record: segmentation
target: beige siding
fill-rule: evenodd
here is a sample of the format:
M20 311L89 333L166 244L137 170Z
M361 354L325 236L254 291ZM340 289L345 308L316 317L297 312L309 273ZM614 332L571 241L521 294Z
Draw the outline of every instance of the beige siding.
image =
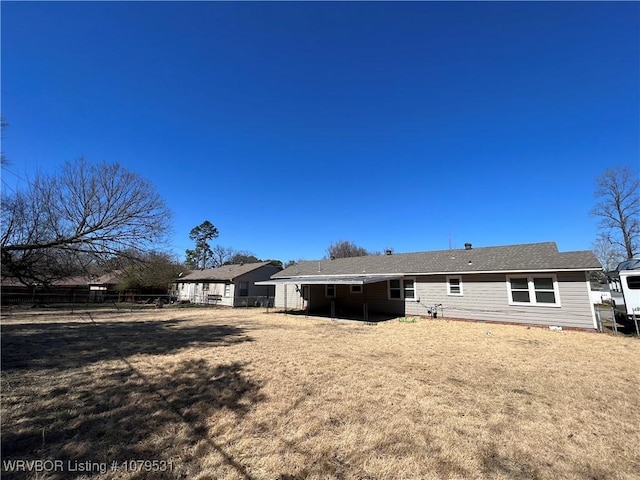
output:
M427 316L431 307L440 303L439 312L443 317L475 320L594 329L594 315L590 299L589 286L584 272L556 273L560 306L532 305L509 305L510 294L506 274L473 274L461 276L463 296L447 295L446 275L407 277L415 280L415 299L399 300L389 299L387 281L365 285L362 293L351 293L349 285L336 285L336 295L334 299L326 297L325 285L310 285L310 311L328 316L331 312L331 300L335 301L335 315L357 315L363 311L363 304L367 302L369 314L379 313L384 314ZM287 285L286 308L291 309L303 309L307 306L294 285ZM279 284L276 288L276 307L284 308L284 286Z
M224 296L224 282L211 282L201 281L199 282L188 282L180 283L178 287L178 299L181 301L188 301L192 303L204 304L209 302L208 295L219 295L223 298L217 303L220 305L232 306L233 290L233 284L231 287L230 297L226 298ZM204 286L207 282L209 285L209 289L205 291Z
M303 310L306 306L301 296L301 292L297 290L296 285L292 284L278 284L275 288L275 307L290 310Z
M489 321L500 321L517 323L594 329L594 318L589 293L589 288L584 272L557 273L560 306L522 305L509 305L509 291L505 274L462 275L463 296L453 296L447 294L446 276L437 276L421 277L417 279L416 293L421 302L407 302L407 314L425 315L425 306L442 303L445 317Z

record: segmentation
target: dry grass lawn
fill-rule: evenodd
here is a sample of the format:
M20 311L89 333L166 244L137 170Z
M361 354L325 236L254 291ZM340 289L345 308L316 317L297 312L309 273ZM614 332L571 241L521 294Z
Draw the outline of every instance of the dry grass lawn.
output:
M3 478L200 479L640 479L640 341L634 338L584 332L555 332L539 328L421 319L414 323L395 320L375 325L236 309L173 309L128 312L56 313L22 312L2 317L2 442ZM7 460L56 460L61 467L36 473L7 468ZM129 459L157 461L130 468L121 465Z

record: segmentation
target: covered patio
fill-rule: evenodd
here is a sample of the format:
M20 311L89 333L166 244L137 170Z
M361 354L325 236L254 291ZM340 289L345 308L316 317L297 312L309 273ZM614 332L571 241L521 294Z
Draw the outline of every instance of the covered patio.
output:
M284 309L289 313L294 313L335 318L373 322L388 320L404 314L404 302L389 302L387 295L387 281L392 280L398 280L403 277L399 275L356 275L330 276L314 275L257 282L255 284L280 286L284 287ZM302 308L298 305L287 305L287 290L292 288L302 296Z

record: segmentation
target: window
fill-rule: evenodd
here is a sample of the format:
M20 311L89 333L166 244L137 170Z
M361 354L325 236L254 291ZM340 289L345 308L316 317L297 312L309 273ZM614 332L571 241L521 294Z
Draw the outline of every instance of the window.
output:
M389 298L392 299L402 299L401 295L400 280L389 280Z
M208 291L209 289L209 283L203 283L203 291Z
M249 285L249 281L240 281L239 284L239 293L238 295L242 297L248 296Z
M361 294L363 291L363 285L350 285L350 292L353 294Z
M331 285L327 284L326 286L325 284L325 293L326 297L328 297L332 298L336 296L336 289L335 285Z
M629 289L638 290L640 289L640 276L629 276L627 279L627 284L629 288Z
M511 278L510 280L512 300L514 302L521 302L526 303L530 302L530 298L528 280L525 276L525 278Z
M556 304L556 298L553 278L541 277L543 278L533 278L534 288L535 292L536 302L539 303Z
M415 283L414 279L404 279L400 280L388 280L388 291L389 299L416 299L415 290Z
M230 283L229 285L228 283L224 285L224 293L223 293L226 298L230 297Z
M449 295L462 296L463 294L461 276L447 276L447 294Z
M543 305L552 306L560 306L556 276L540 275L534 276L513 276L507 277L507 281L509 292L509 304L515 304Z
M407 279L403 280L403 288L404 298L407 299L414 299L415 297L415 293L414 280L412 279Z

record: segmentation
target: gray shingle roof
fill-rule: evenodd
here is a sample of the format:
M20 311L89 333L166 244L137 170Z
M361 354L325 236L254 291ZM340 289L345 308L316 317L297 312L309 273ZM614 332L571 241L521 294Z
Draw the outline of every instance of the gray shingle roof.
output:
M355 257L330 260L300 262L275 274L271 278L287 278L299 276L322 275L426 274L506 271L601 270L600 263L591 251L559 252L554 242L539 243L477 248L385 255Z
M230 281L238 277L257 269L270 264L270 262L259 262L257 263L252 263L232 265L226 265L218 268L197 270L176 280L179 282L188 282L208 280L213 281Z

